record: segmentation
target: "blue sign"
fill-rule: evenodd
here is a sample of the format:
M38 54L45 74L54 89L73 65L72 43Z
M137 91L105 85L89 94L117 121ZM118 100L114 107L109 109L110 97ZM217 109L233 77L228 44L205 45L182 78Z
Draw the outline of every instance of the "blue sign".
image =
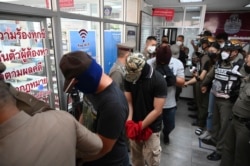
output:
M95 59L96 59L96 32L94 31L87 31L86 35L81 35L80 31L70 31L70 45L71 51L83 51L85 52Z
M121 31L109 30L105 30L104 33L104 71L107 75L109 73L110 69L116 60L117 58L117 44L120 43L121 43Z

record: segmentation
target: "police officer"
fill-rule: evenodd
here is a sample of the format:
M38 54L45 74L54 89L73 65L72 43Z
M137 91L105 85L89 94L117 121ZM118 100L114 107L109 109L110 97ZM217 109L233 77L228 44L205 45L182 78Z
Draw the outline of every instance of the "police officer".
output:
M200 135L201 135L206 124L207 113L208 105L209 92L201 93L201 83L205 76L208 71L209 71L210 67L210 61L211 61L208 55L208 50L211 44L215 42L215 38L210 36L208 37L203 37L201 40L201 46L204 52L199 55L199 60L196 64L197 72L194 72L193 74L193 78L186 82L185 83L186 87L188 85L195 84L195 89L196 103L198 107L198 118L197 122L192 123L192 125L196 125L199 127L195 130L195 134L199 136Z
M40 100L29 94L24 92L18 91L9 83L5 83L8 84L10 93L14 96L16 100L16 104L19 109L24 111L30 115L33 115L37 113L46 111L51 110L52 110L48 104ZM6 69L6 67L4 63L0 62L0 81L4 81L4 75L2 74Z
M250 150L250 126L249 128L250 120L250 52L246 58L246 62L242 68L240 73L244 76L245 76L243 80L242 81L239 96L234 105L232 110L233 112L232 120L231 124L228 128L226 134L226 138L223 149L222 157L221 166L249 166L250 164L250 156L249 158Z
M225 135L226 130L229 124L229 120L232 114L232 108L234 103L237 98L238 92L239 87L240 89L240 75L239 70L244 63L244 59L239 59L238 54L241 49L242 49L241 44L238 40L232 40L226 42L221 55L221 59L215 65L213 69L211 69L203 83L202 92L205 92L207 89L203 86L207 86L213 81L211 92L215 95L215 103L213 117L213 123L212 138L207 140L208 139L202 139L203 143L216 146L216 151L207 156L207 159L210 160L216 161L221 159L221 155L223 147L223 144L226 138Z

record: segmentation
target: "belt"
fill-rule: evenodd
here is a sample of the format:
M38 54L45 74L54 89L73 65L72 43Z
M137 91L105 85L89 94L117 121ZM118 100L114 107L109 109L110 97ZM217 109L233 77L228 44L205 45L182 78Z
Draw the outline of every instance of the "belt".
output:
M244 118L242 118L234 114L233 113L233 118L242 123L245 123L250 121L250 119Z

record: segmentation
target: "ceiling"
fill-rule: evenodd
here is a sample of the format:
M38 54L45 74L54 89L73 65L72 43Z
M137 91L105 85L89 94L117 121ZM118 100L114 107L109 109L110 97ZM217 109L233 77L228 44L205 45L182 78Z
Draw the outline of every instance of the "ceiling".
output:
M203 0L203 2L199 3L180 3L180 1L178 0L143 0L149 5L153 5L152 8L159 7L163 8L166 7L171 8L175 8L187 6L193 6L202 5L206 5L207 7L206 11L209 12L217 12L236 11L250 11L250 7L247 8L245 7L244 6L250 3L250 0Z

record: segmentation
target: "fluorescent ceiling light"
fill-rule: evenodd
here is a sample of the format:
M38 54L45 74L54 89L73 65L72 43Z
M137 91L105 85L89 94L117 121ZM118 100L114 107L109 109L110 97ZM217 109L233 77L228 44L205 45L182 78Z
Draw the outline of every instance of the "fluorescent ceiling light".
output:
M250 4L245 5L247 6L243 6L246 7L250 7Z
M180 0L181 3L185 3L196 2L202 2L204 0Z
M192 19L198 19L199 21L200 17L201 16L193 16Z
M196 6L198 7L192 6L191 7L189 6L185 8L187 9L185 10L190 10L188 11L193 10L198 10L196 11L200 10L200 7Z

